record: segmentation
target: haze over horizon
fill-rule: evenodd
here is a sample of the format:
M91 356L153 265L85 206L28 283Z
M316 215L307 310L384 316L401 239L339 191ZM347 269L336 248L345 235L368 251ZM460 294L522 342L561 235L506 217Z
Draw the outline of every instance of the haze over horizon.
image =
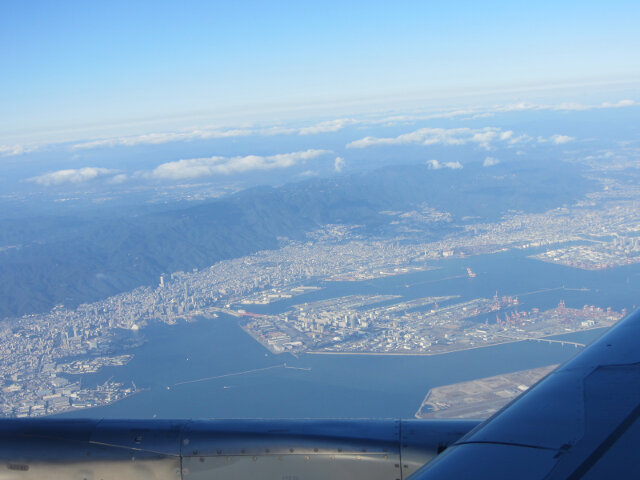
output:
M490 2L399 2L391 8L384 2L324 2L320 5L291 2L191 2L179 5L168 2L121 2L89 5L82 2L5 2L0 9L0 62L4 70L0 80L0 155L28 151L44 143L170 131L261 122L274 123L328 119L364 113L511 103L594 103L637 98L639 67L634 55L640 45L636 22L640 9L637 2L540 2L525 4L495 0Z

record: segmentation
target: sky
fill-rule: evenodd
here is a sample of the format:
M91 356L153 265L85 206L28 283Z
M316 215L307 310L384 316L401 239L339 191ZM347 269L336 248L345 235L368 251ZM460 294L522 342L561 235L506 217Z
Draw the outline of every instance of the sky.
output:
M7 144L100 137L102 131L133 134L151 130L154 124L174 127L200 121L243 123L259 118L280 119L287 112L300 115L362 106L420 99L427 103L482 92L514 92L551 89L555 87L637 88L640 70L637 54L640 49L640 1L539 1L535 2L491 1L289 1L126 1L94 2L1 0L0 6L0 144Z

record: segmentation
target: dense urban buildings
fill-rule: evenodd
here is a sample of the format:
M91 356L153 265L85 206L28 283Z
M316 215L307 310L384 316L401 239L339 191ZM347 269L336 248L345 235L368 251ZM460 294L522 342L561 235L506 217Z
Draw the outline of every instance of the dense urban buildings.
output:
M45 314L33 314L2 322L0 337L2 392L0 396L0 413L10 416L32 416L106 404L136 392L136 385L108 381L100 385L81 385L81 373L94 372L104 366L124 365L132 358L126 351L143 341L143 328L151 322L174 324L223 313L236 316L246 330L272 352L435 354L492 344L542 338L553 334L609 326L624 314L597 305L570 309L561 304L551 311L519 310L517 297L503 295L460 302L457 293L406 301L395 295L346 295L308 304L302 301L276 315L252 313L252 305L263 305L321 290L329 282L359 281L430 270L434 260L495 253L511 249L548 248L532 258L579 268L604 268L640 261L637 234L640 230L637 188L609 183L605 189L570 207L558 208L542 214L513 214L496 223L466 223L439 241L419 242L415 232L433 222L451 222L448 214L425 206L419 211L385 213L398 218L397 229L413 232L386 238L363 238L353 226L329 225L309 236L307 242L285 242L280 248L221 262L206 269L162 275L155 288L144 287L70 310L61 304ZM460 274L473 278L477 274L469 270ZM483 315L486 321L479 323L476 317Z

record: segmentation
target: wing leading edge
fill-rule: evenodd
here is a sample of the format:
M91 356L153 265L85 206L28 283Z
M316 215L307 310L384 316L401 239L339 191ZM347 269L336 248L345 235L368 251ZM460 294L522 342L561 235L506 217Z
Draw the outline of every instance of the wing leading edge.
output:
M640 443L640 310L617 324L579 355L554 371L523 395L458 441L441 455L411 476L409 480L422 480L456 478L525 479L556 479L640 477L640 456L637 452Z

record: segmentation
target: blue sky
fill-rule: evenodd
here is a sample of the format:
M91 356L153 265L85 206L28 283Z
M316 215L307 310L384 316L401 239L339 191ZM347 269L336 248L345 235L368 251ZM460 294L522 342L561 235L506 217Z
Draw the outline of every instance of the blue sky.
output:
M125 2L9 1L0 2L0 144L42 137L81 138L88 127L94 134L103 126L121 125L123 134L128 126L171 118L175 126L190 118L249 120L259 114L275 118L284 111L310 112L314 105L364 104L373 100L447 97L490 90L522 90L566 84L614 85L637 81L640 71L637 53L640 49L640 1L503 2L499 1L415 1L381 2L369 1L282 2L272 1L196 2L129 1Z

